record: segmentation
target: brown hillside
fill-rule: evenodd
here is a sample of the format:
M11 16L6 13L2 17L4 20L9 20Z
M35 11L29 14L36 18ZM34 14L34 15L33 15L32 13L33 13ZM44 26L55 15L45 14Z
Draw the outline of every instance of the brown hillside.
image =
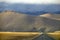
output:
M5 12L0 13L0 29L1 31L41 31L41 32L53 32L53 31L59 31L60 30L60 20L53 19L54 18L60 17L59 15L55 14L52 15L52 14L50 15L49 13L48 15L42 14L45 15L46 17L43 17L43 16L33 16L33 15L27 15L27 14L17 13L12 11L5 11ZM47 16L49 16L48 18ZM50 17L51 15L52 17ZM54 17L52 18L52 17Z

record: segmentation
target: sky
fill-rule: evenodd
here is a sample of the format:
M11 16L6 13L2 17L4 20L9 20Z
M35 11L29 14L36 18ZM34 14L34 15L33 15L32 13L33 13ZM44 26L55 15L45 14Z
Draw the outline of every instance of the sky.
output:
M23 3L34 4L60 4L60 0L0 0L0 2L4 2L11 3Z

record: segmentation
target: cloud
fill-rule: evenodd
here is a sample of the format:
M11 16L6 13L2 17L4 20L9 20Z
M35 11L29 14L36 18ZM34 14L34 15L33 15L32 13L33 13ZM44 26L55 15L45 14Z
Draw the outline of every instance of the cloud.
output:
M30 3L35 4L33 3L40 4L60 4L60 1L59 3L60 0L4 0L0 0L1 2L5 1L3 2L14 3Z

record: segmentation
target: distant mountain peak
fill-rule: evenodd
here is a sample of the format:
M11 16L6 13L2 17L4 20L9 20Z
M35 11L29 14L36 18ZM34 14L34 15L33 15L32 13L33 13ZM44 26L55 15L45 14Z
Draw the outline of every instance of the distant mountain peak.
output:
M5 12L15 12L12 10L4 10L6 11L2 11Z

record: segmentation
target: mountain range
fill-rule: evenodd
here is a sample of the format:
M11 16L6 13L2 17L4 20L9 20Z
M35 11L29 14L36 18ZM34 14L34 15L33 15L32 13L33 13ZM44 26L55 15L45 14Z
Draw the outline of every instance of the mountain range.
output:
M12 10L16 12L27 14L34 15L38 15L48 13L56 14L60 14L60 4L28 4L16 3L10 3L0 2L0 12L7 10Z

